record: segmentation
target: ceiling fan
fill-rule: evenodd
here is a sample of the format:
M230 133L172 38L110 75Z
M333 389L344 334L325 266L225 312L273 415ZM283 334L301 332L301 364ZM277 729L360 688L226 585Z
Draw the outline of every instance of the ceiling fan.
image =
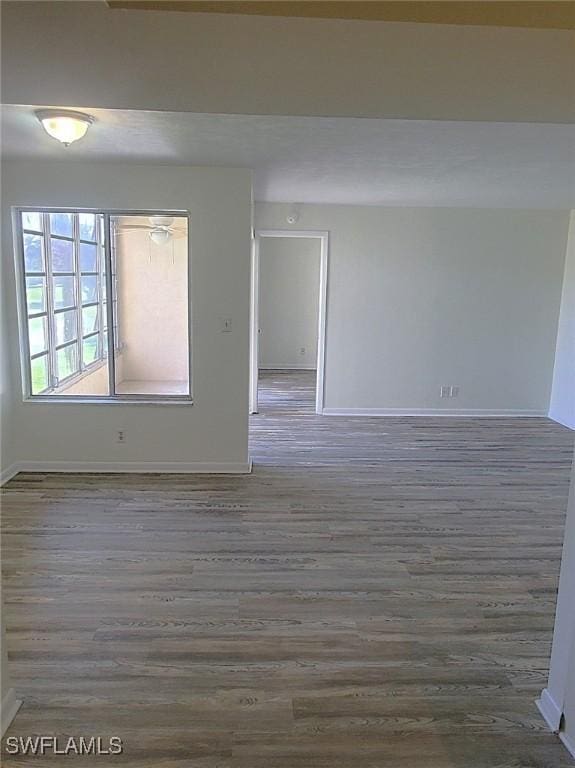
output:
M186 230L173 226L174 221L174 217L166 216L148 216L149 224L118 224L117 227L120 233L131 231L141 230L148 231L150 240L157 245L163 245L168 243L173 238L182 238L186 236Z

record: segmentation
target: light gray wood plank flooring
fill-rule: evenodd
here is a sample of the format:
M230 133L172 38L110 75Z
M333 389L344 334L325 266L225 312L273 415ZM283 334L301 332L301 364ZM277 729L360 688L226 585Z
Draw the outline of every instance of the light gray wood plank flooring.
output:
M314 374L267 372L262 378L261 411L252 420L251 450L256 464L253 476L20 475L3 488L2 547L11 671L25 703L8 734L120 735L126 749L121 757L99 759L105 765L175 768L568 768L571 759L555 737L548 733L533 704L546 679L574 434L547 419L329 418L313 414ZM76 765L90 758L5 758L3 766Z

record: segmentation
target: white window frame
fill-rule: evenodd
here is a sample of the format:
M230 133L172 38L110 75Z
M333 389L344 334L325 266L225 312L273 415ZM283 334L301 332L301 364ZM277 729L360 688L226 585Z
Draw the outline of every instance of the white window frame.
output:
M12 207L12 219L14 236L23 401L65 403L108 403L193 404L191 341L192 337L190 288L191 276L190 216L188 211L142 210L49 207L32 205ZM187 250L188 366L188 392L184 394L117 394L115 387L115 371L116 353L121 350L121 341L118 337L118 310L116 297L112 229L112 219L121 216L163 216L186 217L188 225ZM54 307L52 291L51 237L73 243L74 271L69 274L75 278L75 306L63 309ZM37 394L32 394L32 378L31 363L34 358L45 356L47 352L30 353L28 319L45 316L48 327L48 366L49 388ZM97 301L88 304L98 307L98 330L84 337L82 325L82 309L88 305L81 302L81 275L97 276ZM96 370L107 362L109 395L77 395L58 392L62 386L71 386ZM26 273L23 236L30 233L41 237L44 260L43 273ZM57 351L73 344L78 344L79 371L59 381L55 376L55 363ZM56 345L55 330L55 316L65 311L74 311L76 315L76 339ZM29 313L26 289L26 277L42 277L45 282L45 305L43 311ZM54 213L76 214L73 219L73 237L55 235L50 232L50 216ZM97 250L96 272L82 272L80 268L80 242L96 244ZM95 214L97 225L96 241L90 241L80 238L78 214ZM84 339L98 335L98 357L91 363L83 367L82 350ZM40 213L42 224L41 230L24 229L22 213ZM106 333L108 337L107 353L103 352ZM102 313L106 303L106 324ZM105 301L103 295L103 281L105 281ZM65 277L68 273L57 273Z

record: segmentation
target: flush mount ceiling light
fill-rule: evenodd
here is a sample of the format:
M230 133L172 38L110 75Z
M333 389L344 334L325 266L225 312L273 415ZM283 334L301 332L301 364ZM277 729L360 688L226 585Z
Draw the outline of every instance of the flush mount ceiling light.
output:
M68 110L39 110L35 114L48 134L66 146L82 138L86 133L89 127L94 121L93 117L84 113Z

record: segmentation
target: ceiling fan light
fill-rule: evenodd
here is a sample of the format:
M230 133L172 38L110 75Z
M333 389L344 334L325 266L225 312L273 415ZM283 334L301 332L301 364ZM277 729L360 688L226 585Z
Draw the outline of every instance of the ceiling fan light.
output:
M149 232L151 241L158 245L164 245L170 241L171 234L168 230L164 229L155 229Z
M66 146L84 137L89 127L94 121L93 117L84 113L65 110L40 110L35 113L46 133Z

